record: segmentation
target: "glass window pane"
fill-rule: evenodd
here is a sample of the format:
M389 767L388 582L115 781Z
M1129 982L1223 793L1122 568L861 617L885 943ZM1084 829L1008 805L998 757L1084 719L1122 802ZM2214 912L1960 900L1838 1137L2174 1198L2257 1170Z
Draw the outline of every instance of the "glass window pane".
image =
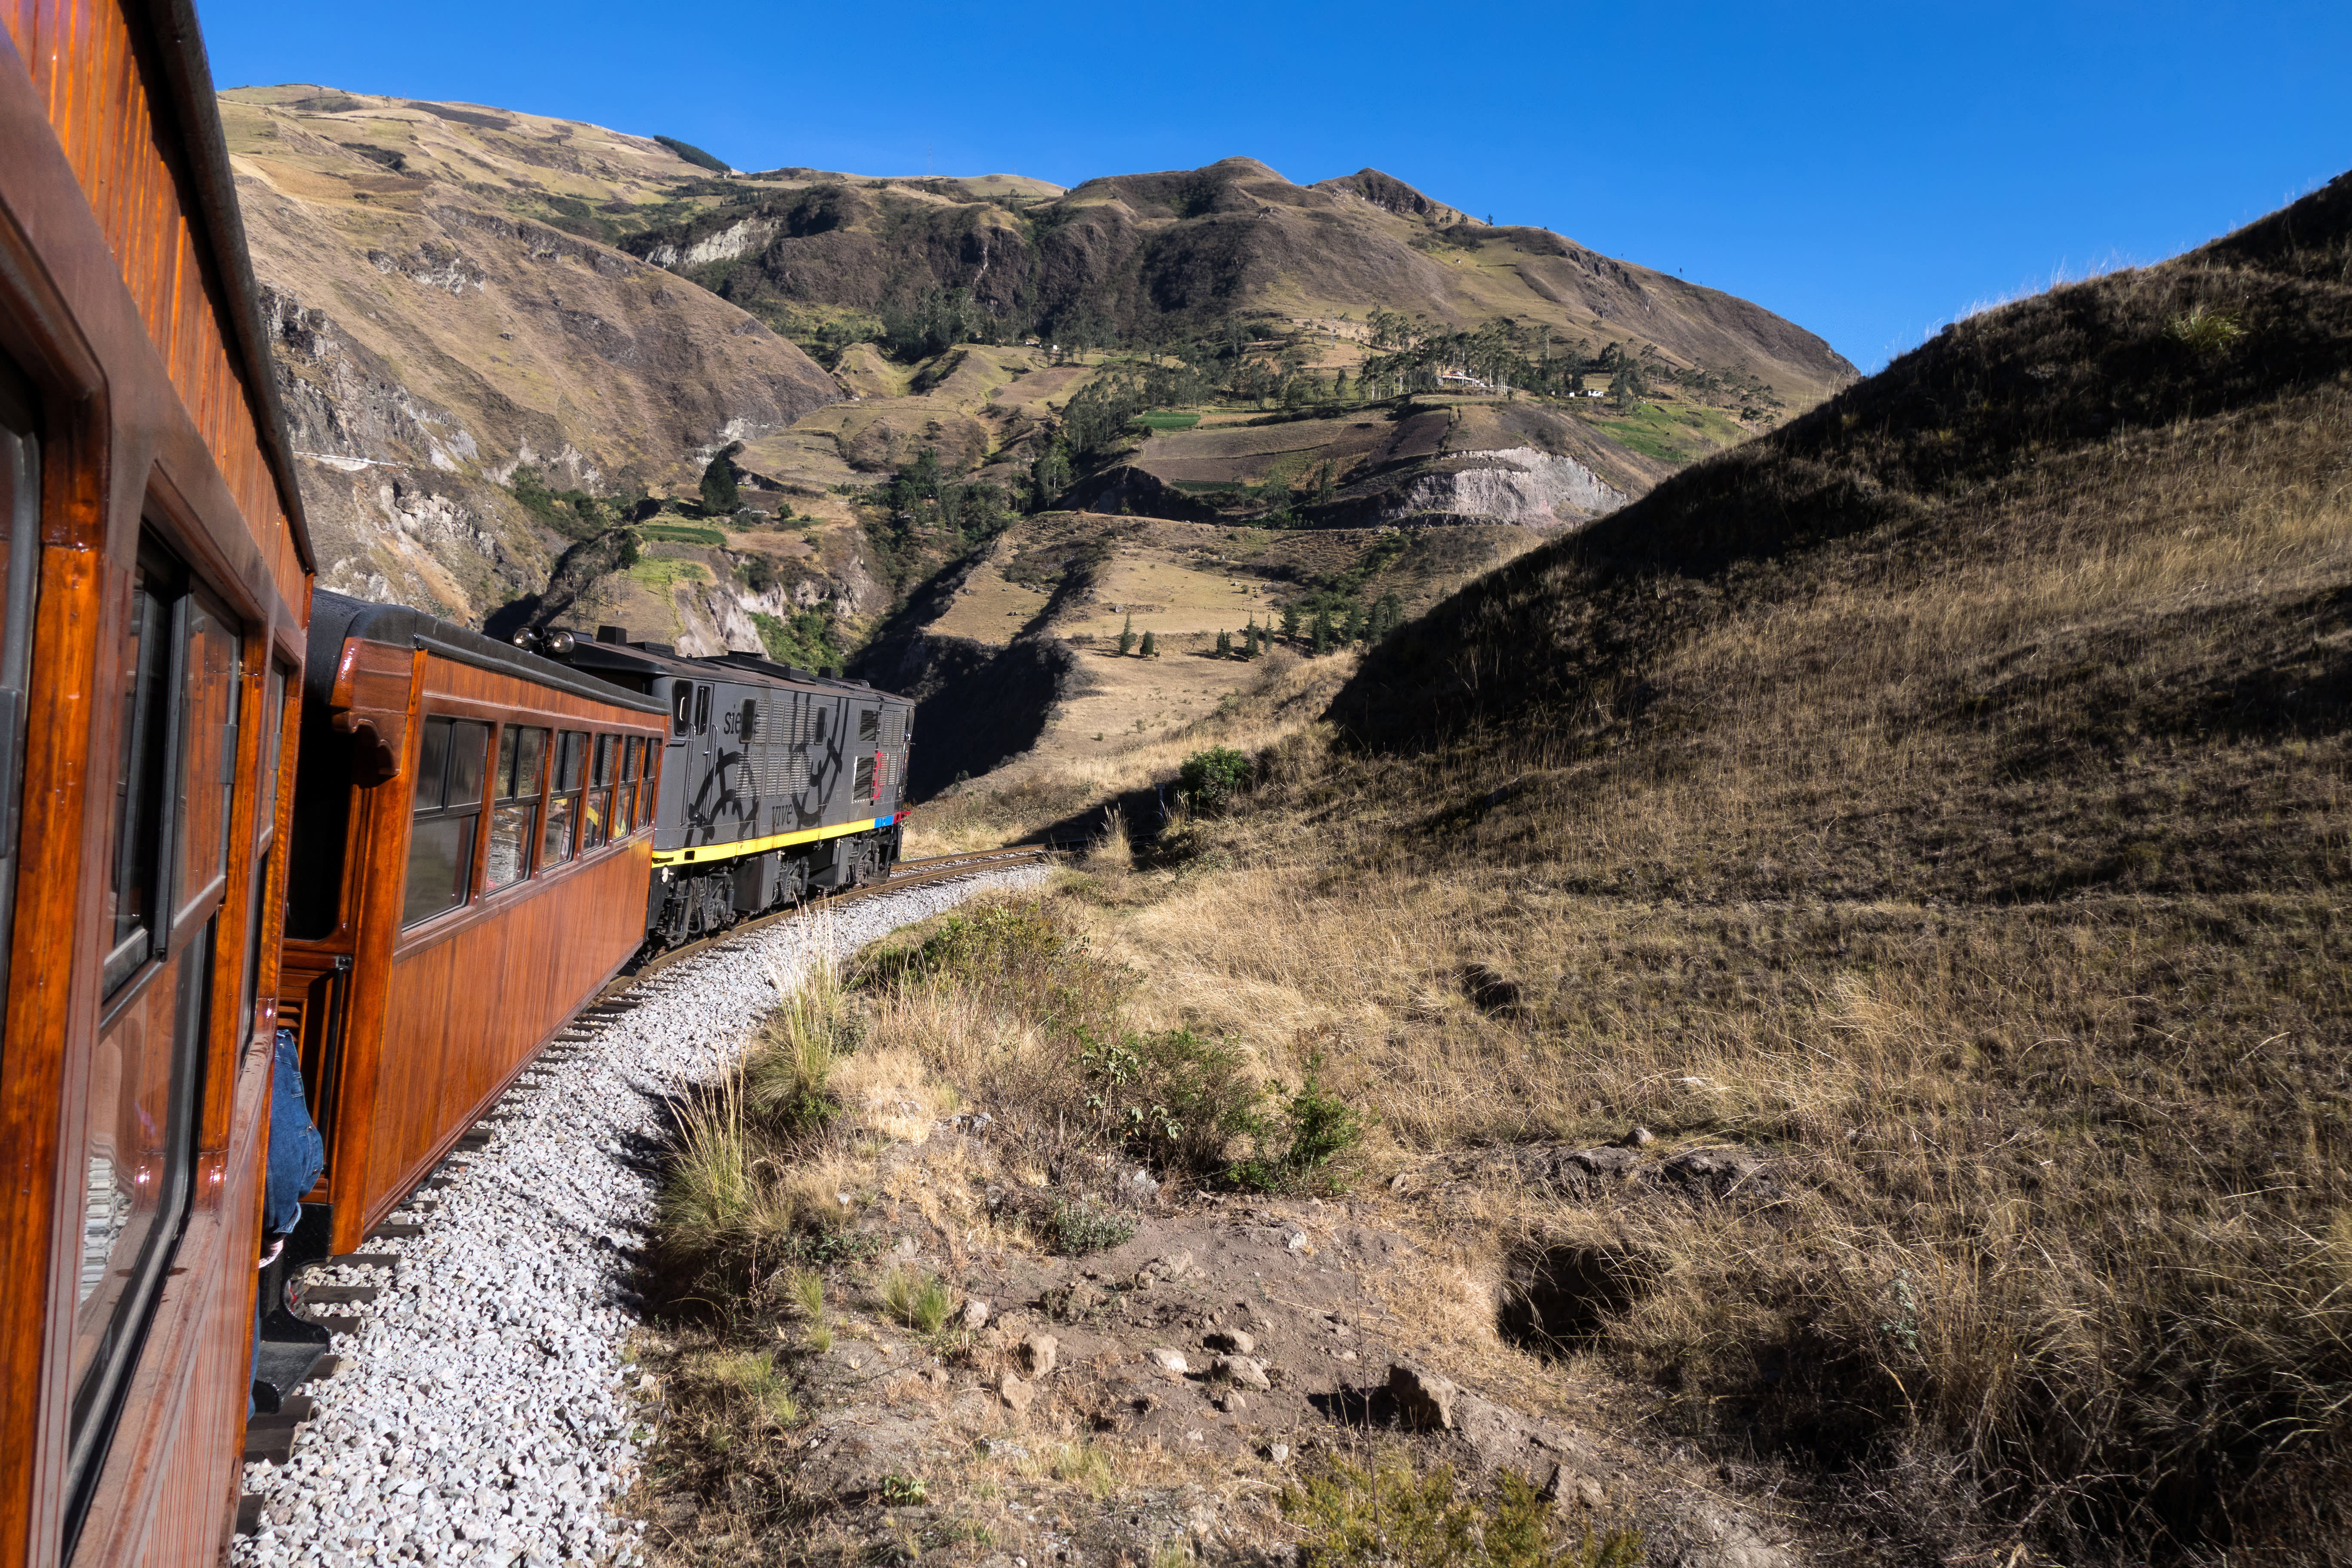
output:
M547 818L542 837L540 862L542 868L568 861L572 858L572 831L575 795L556 795L550 798Z
M501 729L494 776L496 794L499 799L510 798L516 794L513 787L519 730L516 726L507 725Z
M673 707L672 721L672 733L683 736L689 731L692 699L692 688L688 683L677 682L672 688Z
M696 711L694 730L697 734L706 733L708 730L711 702L711 689L706 684L696 688Z
M476 818L471 816L419 819L412 827L402 922L406 927L464 903Z
M179 777L176 789L174 841L179 859L177 898L189 903L205 894L225 869L231 823L241 671L241 638L224 615L198 594L185 599ZM184 907L175 911L175 918L192 912Z
M474 805L481 801L488 730L488 724L459 721L451 728L446 804L450 808Z
M543 762L549 733L544 728L525 728L514 731L518 736L516 760L511 795L513 798L536 800L543 789Z
M582 787L585 767L587 737L583 732L565 731L560 735L560 747L554 786L559 791L569 792Z
M594 758L592 783L600 785L608 784L613 782L616 738L608 734L598 734L594 740Z
M443 805L447 756L452 721L445 718L425 719L415 778L412 810L421 812L438 809Z
M110 994L145 961L152 948L161 845L164 750L169 713L166 697L171 651L165 631L166 605L158 596L147 564L137 566L126 623L115 796L115 830L108 899L109 953L105 965L104 990Z
M109 1020L91 1056L85 1087L88 1119L79 1171L83 1191L71 1363L74 1382L72 1469L81 1474L100 1453L108 1415L141 1338L145 1306L161 1282L187 1201L193 1167L193 1116L209 1010L215 923L173 956L171 983L152 983Z
M606 840L606 827L610 816L611 791L607 788L589 792L585 798L581 834L583 851L602 846Z
M621 777L623 782L633 782L638 777L644 742L643 737L629 737L625 743L625 749L623 754Z
M520 804L495 808L487 855L486 876L489 888L503 888L522 880L529 874L530 849L538 811L536 804Z

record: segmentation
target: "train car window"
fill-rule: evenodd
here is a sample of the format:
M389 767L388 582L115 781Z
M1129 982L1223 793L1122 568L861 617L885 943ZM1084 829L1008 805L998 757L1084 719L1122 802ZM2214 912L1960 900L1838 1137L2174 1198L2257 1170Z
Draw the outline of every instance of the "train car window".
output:
M646 742L643 737L628 737L625 742L622 758L620 785L615 796L614 834L615 837L623 837L634 832L638 821L638 784Z
M404 929L465 904L471 889L473 861L482 807L489 726L479 722L429 717L425 720L416 774L402 923Z
M861 746L870 748L877 743L880 736L881 718L878 710L861 710L859 717L858 741Z
M21 830L21 763L24 746L24 715L33 625L33 595L39 553L39 450L35 403L28 387L5 360L0 360L0 574L5 574L5 589L0 589L0 998L6 994L8 931L11 928L18 837Z
M711 687L698 684L696 688L696 708L694 728L694 734L700 735L708 732L711 703Z
M552 787L549 798L540 860L542 868L570 861L574 854L573 831L584 779L588 735L581 731L562 731L559 735Z
M609 734L594 735L589 785L582 814L581 841L583 853L605 844L611 836L613 782L616 767L614 756L619 738Z
M185 660L181 716L181 766L172 836L178 858L175 920L188 914L197 903L219 895L226 868L236 770L238 711L242 685L242 638L222 611L199 592L184 601L182 645Z
M498 760L494 774L494 804L485 880L491 889L512 885L529 877L543 781L548 730L509 724L501 730Z
M264 893L268 885L270 864L277 855L275 822L286 708L294 676L289 668L272 662L265 678L262 727L257 752L257 773L254 834L257 851L252 861L246 962L239 1016L248 1029L257 1026L256 1007L265 921Z
M672 685L672 734L681 736L688 734L690 729L693 689L689 683L679 681Z
M663 750L661 743L648 739L645 745L638 793L639 799L637 822L641 826L654 826L657 811L658 784Z
M73 1486L79 1494L93 1470L191 1200L194 1153L194 1109L201 1097L225 872L226 819L233 798L234 731L243 681L241 630L162 551L148 546L135 565L125 622L107 916L106 1002L83 1085L85 1142L75 1167L82 1190L70 1373Z
M125 620L121 726L115 780L115 827L108 900L110 950L104 965L103 990L109 997L118 992L154 952L158 935L163 834L165 824L164 788L172 705L170 700L171 631L178 595L172 569L144 558L134 568L131 606Z
M856 765L852 796L856 799L872 799L876 790L876 756L867 752L858 756Z

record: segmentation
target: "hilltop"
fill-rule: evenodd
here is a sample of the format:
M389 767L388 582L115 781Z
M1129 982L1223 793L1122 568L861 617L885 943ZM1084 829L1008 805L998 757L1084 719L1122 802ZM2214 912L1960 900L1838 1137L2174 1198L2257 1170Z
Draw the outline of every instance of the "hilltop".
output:
M1853 379L1854 368L1816 336L1745 300L1611 258L1543 229L1486 225L1374 169L1299 186L1255 159L1234 156L1200 169L1092 178L1064 194L1018 197L958 182L866 179L795 170L774 194L747 188L732 205L625 237L625 249L698 279L785 331L811 313L916 309L925 290L962 290L973 307L1021 331L1084 345L1111 340L1164 343L1216 331L1234 320L1318 326L1332 342L1370 347L1376 311L1464 329L1501 320L1564 351L1580 338L1590 357L1609 343L1654 345L1670 365L1745 370L1770 384L1786 405L1803 408Z

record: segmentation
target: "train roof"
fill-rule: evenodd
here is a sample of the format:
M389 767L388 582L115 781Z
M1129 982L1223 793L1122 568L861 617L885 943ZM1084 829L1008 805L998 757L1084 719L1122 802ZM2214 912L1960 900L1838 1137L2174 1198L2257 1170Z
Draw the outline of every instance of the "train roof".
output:
M349 638L422 648L433 655L633 711L667 714L667 708L642 694L580 672L573 668L408 606L373 603L320 589L314 591L304 683L310 697L323 704L331 691L342 643Z
M305 569L315 570L315 558L272 357L215 89L194 0L156 0L153 5L123 8L136 32L142 24L162 69L167 114L179 132L178 146L196 195L193 214L199 242L219 278L236 354L245 367L245 384L278 496Z
M667 675L708 679L716 674L747 674L771 681L813 690L867 695L906 703L912 700L874 688L866 681L821 676L798 667L786 666L752 654L732 651L709 658L679 655L668 645L593 638L570 632L574 641L560 657L564 663L584 670L606 670L644 679Z

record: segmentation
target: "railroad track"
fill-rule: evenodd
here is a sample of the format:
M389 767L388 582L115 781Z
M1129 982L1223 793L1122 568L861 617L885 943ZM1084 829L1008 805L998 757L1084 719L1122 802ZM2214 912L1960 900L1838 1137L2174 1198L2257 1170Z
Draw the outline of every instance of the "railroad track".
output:
M723 931L664 952L617 975L588 1007L604 1005L673 964L779 922L806 917L825 910L937 881L949 880L980 871L1005 869L1023 864L1050 861L1066 851L1047 843L1030 843L985 850L899 861L885 882L845 890L740 922Z

